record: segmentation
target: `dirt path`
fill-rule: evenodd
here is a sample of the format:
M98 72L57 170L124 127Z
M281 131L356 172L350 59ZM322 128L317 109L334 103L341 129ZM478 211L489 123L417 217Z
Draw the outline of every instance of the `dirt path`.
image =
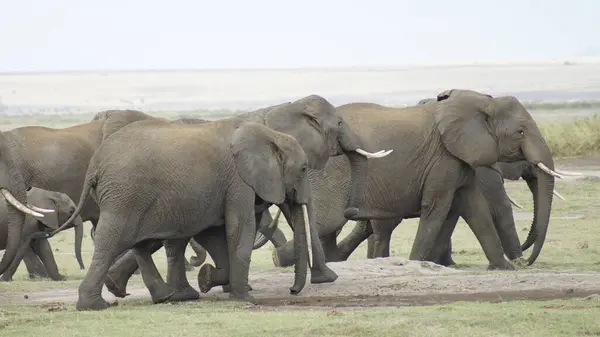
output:
M427 262L408 261L402 258L392 257L391 258L368 260L356 260L329 264L340 276L333 284L309 285L297 296L290 295L288 288L292 283L294 276L290 273L263 273L251 275L250 282L254 289L252 293L262 306L278 306L356 307L379 306L426 305L462 301L505 301L531 299L535 300L563 298L584 297L600 293L600 273L545 272L533 269L514 272L493 271L482 273L478 270L470 271L448 268ZM75 303L77 299L77 288L29 293L13 293L8 300L14 304L53 302ZM134 299L144 299L151 303L147 289L137 284L129 287L128 291L131 295L118 301L130 301ZM206 294L202 294L202 299L223 299L228 296L218 287ZM111 302L115 301L114 297L104 289L104 298Z

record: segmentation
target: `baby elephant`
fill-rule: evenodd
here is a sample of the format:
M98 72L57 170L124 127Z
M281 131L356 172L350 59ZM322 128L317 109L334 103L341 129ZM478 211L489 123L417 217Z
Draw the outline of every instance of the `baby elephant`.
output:
M11 281L13 276L21 262L24 259L31 278L35 274L42 276L47 276L56 281L66 279L59 272L51 247L47 239L33 239L29 236L34 232L51 231L58 228L58 224L66 221L73 213L76 207L72 199L63 193L32 187L27 192L27 198L30 208L45 215L42 219L27 214L22 236L24 240L10 266L0 278L1 281ZM83 233L83 221L78 216L75 220L75 252L77 260L81 269L85 269L81 254L81 248ZM7 242L7 223L6 219L7 213L6 203L0 201L0 249L5 249ZM40 270L39 261L40 260L46 270ZM31 205L41 206L36 207Z

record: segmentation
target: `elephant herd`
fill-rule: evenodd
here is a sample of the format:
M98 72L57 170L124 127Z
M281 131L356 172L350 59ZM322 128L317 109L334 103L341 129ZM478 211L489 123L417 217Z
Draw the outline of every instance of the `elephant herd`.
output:
M62 129L29 126L3 132L0 136L0 191L6 202L0 205L0 249L6 249L0 264L1 279L8 282L23 259L30 275L48 276L54 280L61 280L48 240L61 231L74 227L76 256L82 270L81 247L83 222L91 221L94 254L79 288L77 310L103 310L110 306L100 295L103 285L117 297L125 297L128 280L138 269L154 303L199 299L199 293L188 283L186 272L190 266L184 255L188 243L196 253L190 264L200 267L197 284L203 293L218 285L233 299L254 302L248 278L252 251L271 241L275 247L273 258L275 266L294 266L294 280L289 292L299 294L305 285L309 267L312 284L334 282L339 276L327 266L327 262L345 260L363 241L368 240L368 258L389 256L391 233L404 218L420 218L410 258L452 266L451 237L460 216L465 220L476 236L492 268L508 270L537 260L545 240L553 199L555 178L578 174L555 169L552 154L531 115L514 96L494 97L471 90L452 89L407 108L393 108L371 103L353 103L335 107L322 96L315 95L223 119L211 121L191 118L168 120L134 110L108 110L97 113L90 122ZM534 215L529 235L521 246L512 214L512 201L503 187L504 179L524 179L533 195ZM152 254L164 245L168 265L166 282L154 264ZM289 241L277 226L281 213L294 231ZM348 220L357 221L351 233L338 243L338 235ZM268 207L277 205L278 214L272 218ZM522 255L532 245L532 254L526 262ZM203 262L208 253L215 265Z

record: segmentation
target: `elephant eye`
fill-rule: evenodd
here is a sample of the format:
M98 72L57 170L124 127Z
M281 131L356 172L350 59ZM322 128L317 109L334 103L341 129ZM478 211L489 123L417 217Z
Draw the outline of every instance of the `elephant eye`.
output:
M523 130L519 130L518 133L521 137L522 136L524 135L524 131Z
M343 123L341 120L338 122L338 127L342 127Z

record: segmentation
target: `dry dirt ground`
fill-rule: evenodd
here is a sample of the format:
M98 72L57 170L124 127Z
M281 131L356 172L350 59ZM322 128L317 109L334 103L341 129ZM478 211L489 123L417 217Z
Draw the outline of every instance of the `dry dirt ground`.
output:
M250 273L250 283L253 288L252 294L263 308L268 307L278 310L292 306L331 307L352 307L422 305L438 304L459 301L498 301L560 299L580 297L596 298L600 292L600 273L590 272L547 271L539 269L535 265L519 271L487 271L482 267L473 267L460 269L448 268L428 262L408 261L400 256L369 260L353 260L327 264L340 276L334 283L317 285L307 284L306 288L297 296L290 295L288 288L293 283L293 275L289 272L276 272ZM76 303L77 297L77 288L33 292L13 292L3 295L8 302L15 304L50 302ZM585 166L590 176L600 177L600 172L594 171L600 164L600 158L587 158L581 162L564 160L558 163L561 167L573 169ZM140 299L150 301L150 297L145 287L137 280L141 276L135 275L127 290L131 295L118 302ZM200 295L205 299L223 299L228 297L218 286L206 294ZM104 298L111 302L116 300L104 287ZM197 288L196 280L190 279L190 283Z

